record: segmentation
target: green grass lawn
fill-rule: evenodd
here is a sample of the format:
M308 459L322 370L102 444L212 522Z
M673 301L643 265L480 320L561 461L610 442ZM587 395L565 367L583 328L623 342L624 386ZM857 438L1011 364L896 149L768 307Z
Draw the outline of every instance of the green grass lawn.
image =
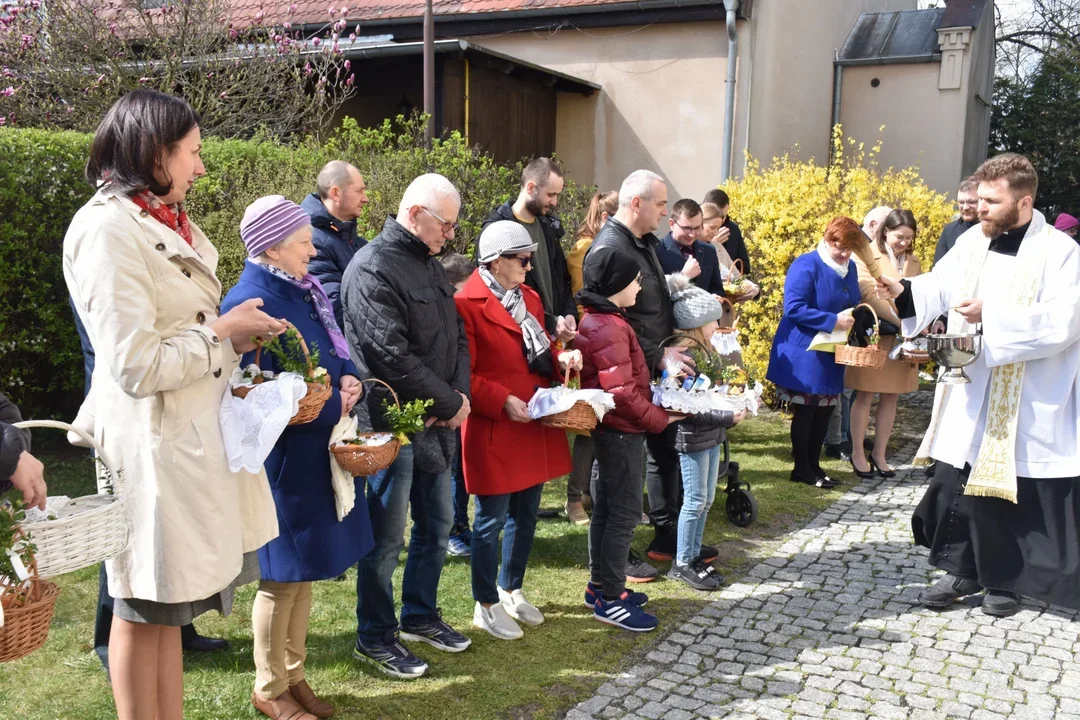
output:
M501 641L471 627L472 605L468 559L449 558L441 580L440 599L445 619L474 639L471 649L458 655L443 654L422 644L416 651L431 666L428 676L416 681L394 681L370 670L351 659L355 625L355 570L349 572L349 582L318 582L308 644L308 677L315 691L339 707L338 718L406 718L467 720L553 717L556 711L584 698L610 675L634 659L636 652L678 626L679 621L708 602L709 596L663 578L641 588L651 595L650 609L661 619L661 631L643 636L617 630L594 621L581 600L587 576L587 528L576 528L561 520L540 520L525 585L528 598L546 614L544 625L527 629L521 641ZM66 719L92 720L115 717L106 677L91 648L97 589L97 567L59 578L62 591L46 647L22 661L0 665L0 705L4 717L37 720ZM745 422L731 433L733 454L759 501L758 523L742 530L727 522L720 491L709 519L705 540L722 548L718 565L731 580L746 569L763 544L799 526L840 495L844 487L828 492L787 481L790 470L788 424L781 416L771 413ZM242 588L232 616L205 615L196 622L201 633L228 638L233 646L228 652L185 657L185 718L195 719L260 717L250 705L253 671L250 611L255 585ZM90 492L91 462L50 441L59 434L39 430L36 449L46 465L51 494L79 495ZM543 507L561 507L565 497L565 479L546 486ZM638 527L634 546L643 552L652 534L648 527ZM828 466L834 477L851 478L837 463Z

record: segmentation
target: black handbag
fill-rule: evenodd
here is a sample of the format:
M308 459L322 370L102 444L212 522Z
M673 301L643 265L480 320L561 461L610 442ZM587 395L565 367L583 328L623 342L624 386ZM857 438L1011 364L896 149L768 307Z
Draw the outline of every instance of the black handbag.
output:
M896 325L885 319L881 319L879 322L879 336L896 336L900 334L900 328Z

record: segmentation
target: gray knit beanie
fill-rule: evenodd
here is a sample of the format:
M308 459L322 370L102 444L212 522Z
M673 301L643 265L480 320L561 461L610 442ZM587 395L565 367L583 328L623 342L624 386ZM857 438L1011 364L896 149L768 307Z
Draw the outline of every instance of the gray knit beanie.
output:
M712 321L719 321L724 315L723 305L711 294L692 284L691 280L681 273L666 276L674 307L674 324L676 329L687 330L701 327Z

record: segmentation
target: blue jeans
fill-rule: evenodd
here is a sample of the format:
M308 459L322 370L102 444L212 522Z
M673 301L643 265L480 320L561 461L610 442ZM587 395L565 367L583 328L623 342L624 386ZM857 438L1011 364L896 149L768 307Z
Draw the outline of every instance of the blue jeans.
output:
M468 501L469 495L465 487L462 464L462 449L459 432L457 453L452 467L451 486L453 509L453 523L455 527L469 528L468 509Z
M375 544L371 552L358 562L357 603L358 637L366 644L382 642L387 632L397 630L392 584L392 576L403 548L406 516L410 509L413 522L403 579L401 625L406 626L427 620L436 612L438 586L445 559L452 520L450 493L450 470L437 474L414 470L412 445L406 445L390 467L368 478L367 500Z
M511 494L476 496L476 509L471 548L472 593L475 601L483 603L498 603L499 597L495 581L498 572L498 586L508 592L522 588L527 562L531 551L543 487L543 483ZM501 570L499 564L499 537L502 531Z
M678 453L682 473L683 503L678 519L676 560L681 564L688 564L699 556L709 509L714 501L721 457L721 445L711 449L693 453Z

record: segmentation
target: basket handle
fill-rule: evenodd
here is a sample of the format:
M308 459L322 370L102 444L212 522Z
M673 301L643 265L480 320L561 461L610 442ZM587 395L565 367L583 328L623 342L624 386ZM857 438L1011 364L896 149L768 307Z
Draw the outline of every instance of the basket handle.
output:
M682 335L676 335L672 334L660 342L658 346L661 351L660 357L655 365L651 368L652 374L654 374L663 358L663 351L671 340L688 340L696 344L708 353L712 352L712 348L703 343L695 338Z
M119 493L121 489L120 484L120 475L114 470L105 450L93 437L81 430L69 424L53 420L31 420L15 423L14 426L21 429L40 428L50 428L73 433L89 444L94 451L108 476L109 482L114 489L114 493Z
M716 295L717 300L722 304L727 304L731 311L733 316L733 320L730 329L732 330L736 329L741 316L736 307L727 297L720 295Z
M310 352L305 340L300 332L293 324L286 320L282 320L287 329L295 330L298 339L306 361L310 363ZM254 364L259 365L264 342L261 336L254 337L256 348L254 359Z
M368 383L377 383L382 385L388 389L397 407L400 409L401 405L398 395L390 385L384 381L373 377L368 379L360 380L361 384Z
M729 269L732 273L738 272L737 276L740 278L745 274L745 270L741 258L734 258ZM736 265L738 265L738 269L736 272Z
M878 329L879 319L878 315L871 304L867 303L860 303L854 307L853 310L862 307L869 309L872 314L874 318L874 327L875 331L874 335L878 334ZM877 346L879 341L879 340L872 343L873 346Z
M578 378L580 385L580 371L575 369L573 370L568 366L564 374L564 387L569 385L570 380L575 376Z
M27 568L27 577L22 581L18 577L8 579L12 582L6 587L15 592L24 582L29 581L29 594L26 600L33 601L39 600L42 587L41 582L34 582L40 579L37 564L37 556L31 549L27 549L31 562ZM17 545L20 539L30 545L30 538L20 525L15 524L13 535L13 545ZM0 582L0 595L4 595L5 584ZM0 508L0 512L6 512L10 513L13 511Z

